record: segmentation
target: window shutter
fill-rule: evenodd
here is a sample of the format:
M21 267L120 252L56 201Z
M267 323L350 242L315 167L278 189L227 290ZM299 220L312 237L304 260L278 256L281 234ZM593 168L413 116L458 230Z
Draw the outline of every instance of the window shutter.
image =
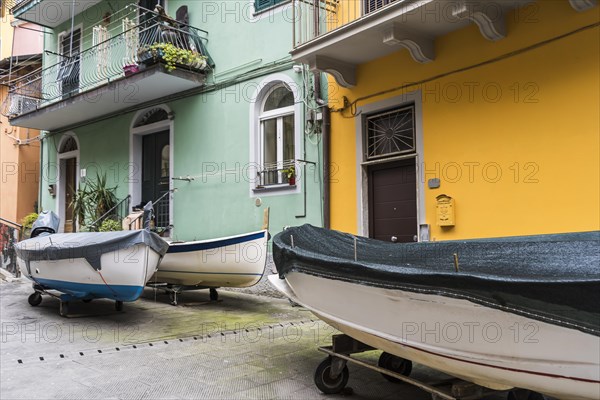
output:
M281 0L255 0L255 10L256 12L261 11L276 4L277 3L283 1Z

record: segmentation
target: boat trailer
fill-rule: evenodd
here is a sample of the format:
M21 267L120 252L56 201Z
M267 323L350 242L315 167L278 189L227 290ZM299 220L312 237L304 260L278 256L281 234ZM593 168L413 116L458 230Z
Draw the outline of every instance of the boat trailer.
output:
M332 337L332 345L320 347L317 349L329 356L319 364L315 372L314 381L318 389L325 394L338 394L344 391L349 378L348 362L379 372L387 380L394 383L405 383L419 388L431 394L432 400L476 400L498 392L469 382L454 378L432 383L427 383L409 377L412 370L412 361L385 352L381 354L377 366L353 357L352 355L370 351L379 350L343 334L339 334ZM507 400L548 400L545 396L537 393L519 389L514 389L507 393Z
M68 294L63 293L59 294L54 293L54 291L47 289L41 285L33 283L32 287L35 291L28 298L28 302L31 306L35 307L40 305L42 301L42 295L46 295L58 299L60 303L59 314L63 317L69 317L69 302L80 300L86 303L92 302L93 298L78 297ZM119 312L123 311L123 301L116 300L115 303L115 310Z
M150 282L146 285L156 290L160 289L165 291L165 294L169 295L170 303L171 305L176 306L179 304L179 297L184 291L209 289L209 295L210 301L218 301L219 296L217 289L219 288L212 287L190 286L176 285L164 283L158 283Z

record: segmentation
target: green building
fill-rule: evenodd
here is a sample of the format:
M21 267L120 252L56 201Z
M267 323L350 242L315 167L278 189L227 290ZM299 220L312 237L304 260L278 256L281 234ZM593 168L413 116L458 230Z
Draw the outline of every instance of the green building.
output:
M268 221L272 235L285 227L307 223L323 225L322 119L313 74L291 60L293 10L290 2L271 0L213 2L209 1L149 0L131 4L125 1L54 2L45 0L17 1L12 10L15 17L45 26L43 69L16 82L12 88L8 107L4 107L13 125L42 130L40 209L57 211L62 221L62 231L83 229L74 214L72 204L76 189L95 182L98 177L106 177L108 187L115 187L120 206L119 219L128 214L135 206L162 198L155 207L156 225L174 240L196 240L226 236L260 229Z

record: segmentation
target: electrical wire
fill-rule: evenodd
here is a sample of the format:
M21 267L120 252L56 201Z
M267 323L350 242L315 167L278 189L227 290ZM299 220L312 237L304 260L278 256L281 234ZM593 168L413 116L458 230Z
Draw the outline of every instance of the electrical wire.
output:
M356 112L358 102L413 87L418 86L437 80L471 70L496 63L528 52L587 30L595 28L600 26L600 21L574 30L534 44L481 62L433 76L419 81L407 83L402 85L364 96L358 98L341 108L332 110L332 112L339 112L345 118L353 118L360 114ZM344 115L344 111L350 108L350 116Z

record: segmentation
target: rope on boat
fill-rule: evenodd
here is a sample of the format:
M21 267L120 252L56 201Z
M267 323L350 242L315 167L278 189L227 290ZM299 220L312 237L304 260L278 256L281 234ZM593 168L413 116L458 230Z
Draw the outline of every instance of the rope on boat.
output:
M102 280L105 284L108 287L115 297L118 297L118 295L106 281L100 271L101 270L97 270L98 273Z

